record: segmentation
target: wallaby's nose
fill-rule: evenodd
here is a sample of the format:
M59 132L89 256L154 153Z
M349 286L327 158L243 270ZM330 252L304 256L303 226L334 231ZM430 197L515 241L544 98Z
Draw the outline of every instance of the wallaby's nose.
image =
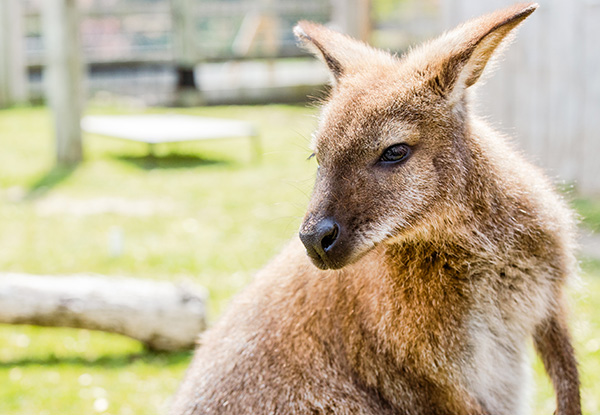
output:
M299 234L300 239L306 248L308 253L311 258L323 261L325 264L330 265L330 261L328 258L327 253L335 244L338 238L340 228L336 221L332 218L328 217L321 220L313 227L310 227L310 229L302 228Z

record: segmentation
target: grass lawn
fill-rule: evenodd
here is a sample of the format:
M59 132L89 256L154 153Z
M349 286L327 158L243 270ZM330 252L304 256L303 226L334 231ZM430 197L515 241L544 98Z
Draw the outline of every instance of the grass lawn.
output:
M216 107L176 111L193 114L249 120L261 130L264 154L262 163L252 163L249 140L235 139L211 142L159 145L156 158L148 158L145 145L89 135L85 137L85 162L75 169L53 169L50 115L44 108L19 108L0 111L0 271L15 271L42 274L70 274L84 272L165 280L191 279L209 288L211 319L217 318L233 294L249 282L253 273L272 257L298 229L314 178L315 161L307 161L309 137L316 124L315 111L294 106L267 106L259 107ZM138 343L121 336L83 330L9 326L0 326L0 414L162 414L190 359L190 352L164 354L148 352ZM583 374L585 413L600 415L600 263L585 263L581 287L573 287L574 332ZM535 414L550 414L554 407L552 392L538 360L535 364L536 382ZM600 205L581 199L576 206L590 218L587 222L592 229L600 223ZM108 241L115 229L123 235L124 249L121 256L112 256ZM127 110L92 108L89 113L127 113ZM151 109L155 112L171 112L167 109Z

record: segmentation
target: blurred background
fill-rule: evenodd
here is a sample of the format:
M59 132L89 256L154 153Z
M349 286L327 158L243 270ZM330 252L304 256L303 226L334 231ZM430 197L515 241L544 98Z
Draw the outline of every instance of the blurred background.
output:
M11 272L52 277L90 273L116 280L125 277L164 282L191 281L208 289L208 325L216 320L231 298L296 233L313 185L315 166L307 147L319 113L315 103L327 94L328 75L320 63L296 45L291 28L301 18L319 22L396 54L465 20L513 3L503 0L159 0L0 0L0 322L3 314L3 278ZM600 110L600 0L540 0L540 8L528 19L486 83L478 88L477 112L510 137L528 158L544 168L580 215L581 281L572 288L573 328L582 371L585 414L600 414ZM93 330L1 324L0 329L0 414L163 413L190 359L191 351L159 352L127 337ZM554 407L552 391L537 359L534 414L550 414ZM190 128L178 128L184 120Z

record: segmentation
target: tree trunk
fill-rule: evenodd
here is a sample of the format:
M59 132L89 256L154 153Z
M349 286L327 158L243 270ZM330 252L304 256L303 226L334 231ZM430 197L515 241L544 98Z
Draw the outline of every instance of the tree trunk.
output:
M137 279L121 279L82 275L63 277L9 273L0 275L0 323L81 328L106 331L125 335L136 339L157 350L174 350L192 348L200 332L206 328L206 292L202 287Z
M83 104L83 68L79 35L79 18L76 0L44 0L43 16L44 42L46 57L46 66L44 74L44 80L48 99L52 109L55 126L56 142L56 155L57 163L63 165L73 165L79 163L82 159L82 145L80 123Z

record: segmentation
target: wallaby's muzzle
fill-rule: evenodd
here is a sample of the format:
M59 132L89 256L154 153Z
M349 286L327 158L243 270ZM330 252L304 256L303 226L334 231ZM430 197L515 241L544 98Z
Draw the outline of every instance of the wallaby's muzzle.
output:
M365 191L368 187L368 176L361 175L360 168L353 169L345 165L341 173L334 168L322 166L318 170L312 197L299 232L299 237L306 249L307 254L318 269L340 269L354 262L374 244L364 242L372 240L370 236L364 235L364 231L368 229L373 216L371 212L372 204L370 200L364 201L365 197L372 196L373 191ZM345 201L344 205L339 201ZM357 214L358 210L362 215Z
M337 259L334 254L333 249L338 241L340 234L340 225L331 217L326 217L315 223L305 222L300 231L299 236L307 251L307 253L315 265L321 269L334 268L339 268Z

